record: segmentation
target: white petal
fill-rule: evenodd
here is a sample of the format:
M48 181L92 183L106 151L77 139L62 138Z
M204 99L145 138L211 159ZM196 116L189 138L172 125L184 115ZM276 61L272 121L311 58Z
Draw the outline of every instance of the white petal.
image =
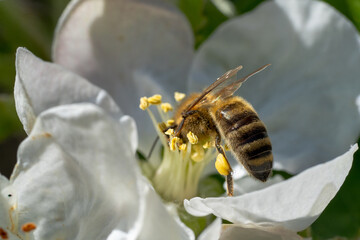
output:
M169 214L161 200L152 187L148 184L146 180L142 180L144 181L143 188L141 191L142 195L141 199L143 199L140 206L140 213L139 218L137 222L137 227L132 230L131 234L136 235L136 239L151 240L167 240L171 235L171 239L178 240L176 239L191 240L195 240L194 233L179 220L181 219L175 219Z
M126 115L120 118L120 122L123 128L123 130L127 133L125 133L129 138L130 143L132 147L133 154L135 154L138 144L138 136L137 127L135 122L134 119L129 116Z
M163 89L161 93L172 97L173 91L184 91L191 61L193 52L193 41L191 28L183 15L173 6L162 1L136 1L130 0L108 1L100 0L96 1L74 0L65 11L56 30L55 42L53 46L53 55L54 61L78 73L109 92L114 98L124 112L134 117L139 127L139 131L143 137L139 140L142 147L146 142L149 148L152 141L147 138L153 139L156 135L149 125L149 118L138 108L140 96L150 96Z
M5 229L5 226L9 225L10 221L11 220L7 217L4 217L8 215L8 211L9 207L7 199L9 196L5 193L3 191L9 184L9 182L7 178L0 174L0 216L3 216L1 217L0 218L0 228Z
M221 222L222 222L220 218L217 218L199 235L198 240L218 240L220 236L221 228Z
M245 224L252 223L280 226L296 231L303 230L316 220L316 219L335 195L343 183L351 167L354 153L359 147L355 144L349 151L335 159L324 164L321 164L311 168L290 179L261 190L235 197L200 199L202 198L194 198L189 201L185 199L184 203L186 210L190 213L197 216L203 216L212 213L217 216L232 222Z
M250 225L238 224L232 224L230 225L224 225L223 230L221 234L220 240L235 240L239 239L254 240L259 240L257 239L266 240L298 240L303 239L295 233L297 232L292 231L279 227L265 227L253 225L249 224Z
M105 91L93 85L82 78L58 65L42 61L27 50L23 48L18 48L16 56L16 75L15 90L16 110L26 132L29 134L34 124L36 117L42 112L52 107L66 104L82 102L90 102L100 106L115 117L120 117L120 111L115 103Z
M106 240L131 240L135 239L152 240L165 240L170 238L172 239L195 240L194 233L181 222L180 219L174 219L165 208L165 206L147 181L143 178L140 191L141 195L141 202L139 208L139 213L136 223L131 230L127 233L117 229L113 230Z
M283 179L280 175L277 175L273 177L268 179L265 183L257 180L252 177L248 175L245 176L239 179L234 180L234 196L242 195L243 194L248 193L266 188L270 186L280 182L284 180ZM224 184L224 189L226 189L226 181Z
M359 74L360 48L358 32L346 18L324 2L305 0L277 0L266 2L250 13L226 22L200 48L195 58L190 78L190 90L202 89L228 70L239 65L244 65L242 76L268 63L272 64L269 68L250 79L244 84L238 93L252 103L267 126L273 145L274 159L288 171L297 172L340 155L358 136L360 128L355 99L360 90Z
M12 185L6 188L3 193L12 195L10 204L16 207L13 217L17 229L23 224L30 221L36 224L37 228L34 232L36 239L105 239L115 227L125 232L129 231L137 219L140 193L138 187L139 170L136 165L136 161L131 150L130 139L119 122L106 114L102 109L91 104L75 104L52 108L40 114L30 135L21 145L19 149L17 166L11 178Z
M120 230L119 230L115 229L117 230L113 230L109 236L108 235L107 240L129 240L134 238L129 237L128 234Z

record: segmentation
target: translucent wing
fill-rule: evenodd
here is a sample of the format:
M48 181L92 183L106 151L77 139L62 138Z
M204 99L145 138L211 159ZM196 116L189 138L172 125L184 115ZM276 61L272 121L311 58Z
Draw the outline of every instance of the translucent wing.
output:
M190 104L186 111L183 112L185 113L189 111L197 104L200 103L205 104L217 101L219 99L223 99L231 96L239 89L243 82L252 76L263 70L271 64L267 64L246 76L242 78L238 79L236 75L238 71L242 69L242 66L239 66L227 72L217 79L216 81L203 91L201 95ZM205 97L209 94L211 94L211 98Z

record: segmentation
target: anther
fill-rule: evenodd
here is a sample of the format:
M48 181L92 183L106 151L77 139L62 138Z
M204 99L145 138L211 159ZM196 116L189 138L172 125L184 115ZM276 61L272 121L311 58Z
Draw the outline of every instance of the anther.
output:
M140 99L140 103L139 108L143 110L146 110L149 106L150 105L147 97L143 97L141 98Z
M9 239L8 236L7 232L2 228L0 228L0 238L3 239Z
M167 120L166 125L167 126L171 126L176 122L172 119L168 119L170 120Z
M187 145L188 144L184 143L180 145L179 148L180 151L185 151L187 149Z
M25 233L32 231L36 229L36 225L37 224L31 222L23 224L21 228L23 232L27 232Z
M204 149L208 149L212 147L214 147L215 143L214 145L214 142L209 142L211 141L207 142L203 145L203 146Z
M174 134L174 129L170 128L164 133L169 136L175 135Z
M220 153L217 157L215 162L215 166L218 172L222 175L226 176L230 174L231 170L231 168L224 155Z
M173 137L171 140L170 145L170 149L171 151L175 151L176 149L177 144L180 143L180 138L176 137Z
M182 101L185 97L186 95L184 93L176 92L175 91L174 96L175 100L178 102Z
M153 105L157 105L161 103L162 96L158 94L157 95L153 95L153 96L148 98L148 102Z
M190 131L187 133L187 137L190 143L193 144L197 144L198 142L198 138L195 134Z
M166 113L173 110L173 108L171 104L169 103L162 103L161 105L161 109Z

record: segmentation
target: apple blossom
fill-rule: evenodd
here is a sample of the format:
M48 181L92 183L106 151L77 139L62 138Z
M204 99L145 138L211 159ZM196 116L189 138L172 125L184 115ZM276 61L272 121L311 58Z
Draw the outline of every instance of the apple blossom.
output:
M309 226L320 214L339 189L351 167L353 153L357 150L357 146L332 161L313 167L345 152L355 140L359 131L355 100L360 88L359 81L360 41L356 30L346 19L325 3L307 0L278 0L265 2L252 12L232 19L220 26L208 40L194 53L192 32L184 16L169 2L158 0L138 1L72 0L59 22L53 47L54 64L44 63L25 50L18 51L15 95L18 114L29 136L19 148L19 162L10 181L1 177L0 214L8 216L0 222L0 227L16 238L16 234L28 235L37 239L65 238L78 239L128 239L165 238L170 235L182 239L193 239L193 233L168 214L160 200L146 180L141 176L133 155L137 147L136 127L131 118L122 116L122 112L135 118L139 129L139 149L147 151L155 134L149 123L137 106L139 97L160 93L166 101L172 102L171 94L176 91L184 92L199 91L226 71L241 64L250 71L266 63L272 63L272 70L247 82L239 92L253 104L268 128L273 144L275 161L285 170L296 173L308 169L287 181L277 182L259 191L245 190L242 195L231 198L194 198L185 202L186 210L195 215L212 214L235 223L220 230L221 220L217 220L200 236L205 239L222 234L222 238L241 237L298 239L296 232ZM174 159L187 159L166 149L162 164L170 163L170 169L157 166L164 174L154 176L155 187L161 193L176 186L176 181L165 182L175 171ZM176 199L195 196L197 183L205 166L213 157L211 151L206 151L200 160L196 174L181 175L179 179L194 176L191 194L185 189ZM20 232L21 227L34 222L37 228L29 233ZM189 153L187 167L194 163ZM88 83L82 76L105 90ZM110 224L98 223L97 218ZM165 190L158 186L165 183Z

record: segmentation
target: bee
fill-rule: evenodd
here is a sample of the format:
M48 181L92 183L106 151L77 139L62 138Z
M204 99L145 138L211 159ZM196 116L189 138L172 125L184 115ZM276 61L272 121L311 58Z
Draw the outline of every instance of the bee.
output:
M240 87L242 83L252 76L268 67L271 64L267 64L248 75L243 78L237 79L236 74L242 67L242 65L227 72L219 78L201 93L196 93L183 100L177 109L174 115L175 122L172 127L175 129L175 136L181 138L183 142L187 141L186 135L190 131L198 137L198 144L203 144L207 142L215 142L215 146L218 152L224 156L227 163L230 168L226 176L227 186L227 192L229 196L233 196L233 188L232 169L226 157L224 149L221 144L223 138L226 144L230 149L235 158L243 165L250 175L261 181L265 182L269 176L272 169L273 159L271 143L264 123L260 120L258 115L252 105L242 98L233 95Z

